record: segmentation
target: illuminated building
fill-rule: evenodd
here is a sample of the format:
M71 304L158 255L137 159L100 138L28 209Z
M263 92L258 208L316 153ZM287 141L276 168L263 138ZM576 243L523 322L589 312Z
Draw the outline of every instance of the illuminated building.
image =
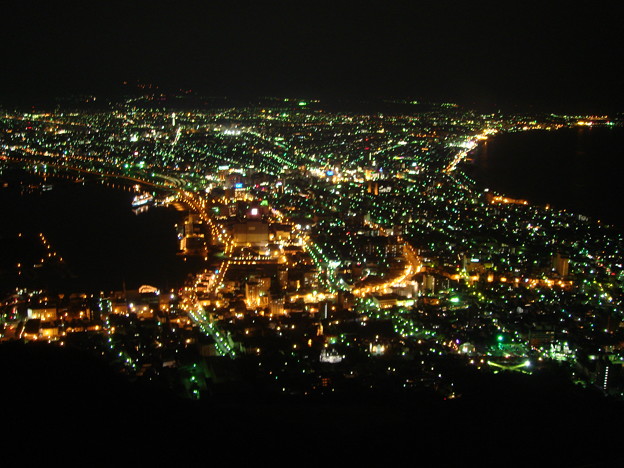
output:
M552 265L555 270L559 276L564 277L568 276L569 259L568 257L561 254L561 253L557 252L553 258Z
M367 182L367 193L375 195L379 195L379 183L375 181L370 180L368 181Z
M260 285L256 282L246 282L245 285L245 302L248 309L254 309L260 306Z
M269 240L269 232L267 223L260 221L246 221L248 222L234 224L233 229L233 240L236 246L254 246L258 247L267 245Z
M284 315L285 296L282 294L271 294L269 302L269 310L270 314L275 315Z

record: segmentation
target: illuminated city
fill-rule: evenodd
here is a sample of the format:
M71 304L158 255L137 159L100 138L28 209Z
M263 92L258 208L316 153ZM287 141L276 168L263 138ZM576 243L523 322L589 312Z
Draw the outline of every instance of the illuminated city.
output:
M502 16L490 9L416 6L344 7L214 5L141 8L138 4L94 9L94 13L49 5L26 10L10 6L16 22L2 34L7 54L0 110L0 359L6 381L2 392L8 442L25 463L70 453L82 463L143 464L171 462L176 467L191 457L209 463L395 463L407 456L413 466L488 465L514 453L519 457L504 464L563 466L620 466L620 420L624 415L624 230L619 195L624 118L614 46L616 16L591 10L584 19L532 7L508 20L509 32L499 30ZM25 430L13 431L12 421L28 424Z
M524 116L480 115L449 104L421 106L408 115L368 115L329 113L304 100L269 100L256 106L211 111L161 112L150 108L154 96L123 102L110 112L87 113L3 114L2 170L20 168L39 176L41 190L51 190L59 179L114 185L135 193L132 205L137 212L158 205L174 207L187 214L177 229L180 254L196 263L190 280L165 292L147 284L135 292L103 292L88 295L78 307L63 307L52 291L35 289L20 278L39 266L64 262L43 233L38 233L43 257L32 265L21 261L12 266L18 280L13 293L3 299L4 339L45 340L62 346L73 341L72 334L97 335L103 354L134 378L160 379L171 363L185 398L201 398L221 376L206 363L218 356L243 360L254 369L254 380L266 391L301 395L392 387L392 391L429 390L449 399L459 396L451 376L440 372L446 358L489 373L507 370L529 373L544 367L566 365L570 379L582 385L598 385L608 394L624 396L621 368L622 238L617 230L579 215L534 205L480 188L461 168L479 144L497 133L593 125L612 126L617 123L600 116L552 116L540 121ZM176 353L183 349L188 363L166 361L166 350ZM127 341L128 334L137 327L152 336Z

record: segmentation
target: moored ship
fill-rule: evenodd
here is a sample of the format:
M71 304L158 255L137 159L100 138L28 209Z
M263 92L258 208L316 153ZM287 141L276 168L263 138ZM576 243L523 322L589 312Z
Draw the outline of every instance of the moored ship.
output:
M146 192L144 192L140 194L135 196L132 202L132 206L134 207L138 207L146 205L152 203L154 199L152 195Z

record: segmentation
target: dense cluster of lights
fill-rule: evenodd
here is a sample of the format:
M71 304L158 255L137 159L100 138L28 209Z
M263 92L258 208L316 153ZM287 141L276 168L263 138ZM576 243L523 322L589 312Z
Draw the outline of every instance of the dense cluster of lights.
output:
M20 165L45 176L94 176L108 183L140 184L186 206L202 220L220 259L199 295L199 280L181 290L181 308L199 332L212 338L219 354L233 359L251 354L279 391L294 391L293 367L305 391L332 389L336 379L354 378L340 366L365 358L421 359L421 378L445 381L430 362L450 354L462 356L467 363L483 369L530 372L552 360L579 364L589 353L602 352L619 359L621 349L598 344L617 341L622 332L612 324L624 320L622 237L617 230L578 215L531 204L480 188L462 169L480 143L496 133L612 123L600 117L554 115L543 117L475 113L450 105L432 106L407 115L332 113L312 109L308 102L296 100L246 108L168 112L133 98L105 113L7 113L1 117L0 162ZM284 303L276 302L275 313L261 307L260 296L246 299L247 311L235 311L236 294L243 295L243 287L225 294L225 282L245 284L245 270L278 267L316 272L318 280L306 285L281 285ZM232 227L238 202L266 206L265 222L288 224L292 237L270 255L236 244ZM110 350L135 373L141 368L137 359L119 344L109 323L105 324ZM41 234L47 257L62 261ZM280 359L268 359L270 344L280 349ZM387 325L391 328L370 336L368 331ZM402 380L404 387L415 384L411 376ZM251 337L271 337L258 345ZM190 381L199 386L198 377L191 372ZM252 208L252 217L260 217L259 208ZM204 309L202 295L211 305Z

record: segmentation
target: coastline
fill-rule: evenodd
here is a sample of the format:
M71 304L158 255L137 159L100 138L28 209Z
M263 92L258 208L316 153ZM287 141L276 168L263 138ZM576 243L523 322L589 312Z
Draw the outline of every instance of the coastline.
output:
M502 133L480 143L470 154L471 162L464 162L462 169L482 189L486 188L505 196L526 200L533 205L544 206L581 215L613 225L620 229L624 228L624 221L621 216L621 208L617 206L619 181L619 174L624 173L624 154L619 154L624 146L624 128L578 128L568 128L551 131L541 130Z
M10 183L1 194L5 204L3 215L8 223L4 232L6 239L11 239L19 232L23 232L25 237L42 232L66 262L70 275L66 286L91 291L121 289L124 283L130 288L136 288L142 284L152 284L162 289L180 285L185 277L184 261L176 255L177 243L174 226L180 216L176 211L158 207L138 216L131 210L132 193L122 189L109 187L93 181L77 183L64 179L48 178L51 191L19 194L20 181L16 176L9 175ZM30 217L22 218L24 212L30 213ZM38 177L30 176L34 180Z

